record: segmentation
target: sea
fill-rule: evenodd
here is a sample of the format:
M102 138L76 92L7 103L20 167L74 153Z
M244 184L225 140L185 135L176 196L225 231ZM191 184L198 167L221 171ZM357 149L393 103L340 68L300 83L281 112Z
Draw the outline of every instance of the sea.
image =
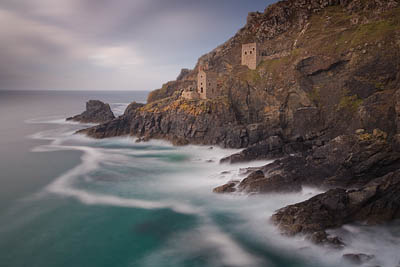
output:
M341 257L347 253L363 253L375 256L365 266L397 267L400 260L400 223L374 227L362 225L347 225L333 232L342 237L347 246L341 250L313 245L302 236L290 237L283 236L276 227L271 224L270 217L279 208L308 199L322 191L314 188L303 188L302 192L290 194L251 195L245 194L214 194L212 189L229 181L243 179L246 174L246 168L264 166L269 161L258 161L242 164L220 164L219 160L223 157L239 151L212 146L196 146L192 145L176 147L165 141L153 140L143 143L135 143L136 137L127 136L99 140L76 134L76 131L93 125L65 121L65 118L83 112L86 100L97 99L109 103L116 116L121 115L131 101L146 102L147 92L137 91L128 92L110 91L0 91L0 266L9 267L181 267L254 267L258 266L281 267L354 266Z

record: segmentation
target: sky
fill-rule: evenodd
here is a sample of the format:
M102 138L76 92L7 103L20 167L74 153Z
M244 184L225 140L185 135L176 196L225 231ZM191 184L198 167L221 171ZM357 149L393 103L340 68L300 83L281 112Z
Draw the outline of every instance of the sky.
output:
M54 0L0 0L0 90L152 90L160 87L163 83L176 78L182 68L193 68L198 58L224 42L235 34L245 24L248 11L263 11L266 6L275 1L271 0Z

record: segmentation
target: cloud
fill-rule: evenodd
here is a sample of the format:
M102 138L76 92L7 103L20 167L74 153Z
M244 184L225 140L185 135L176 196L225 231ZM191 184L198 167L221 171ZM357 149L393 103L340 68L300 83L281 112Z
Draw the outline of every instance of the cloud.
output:
M71 89L94 90L149 90L160 87L162 83L174 79L183 67L193 67L198 57L214 48L232 35L244 24L247 12L264 8L266 1L222 0L218 1L170 0L114 0L3 0L0 5L0 89Z
M144 63L140 56L136 53L132 47L124 46L110 46L108 47L101 47L93 49L93 53L89 58L93 60L95 64L105 67L118 68L125 69L130 66L134 65L138 65Z

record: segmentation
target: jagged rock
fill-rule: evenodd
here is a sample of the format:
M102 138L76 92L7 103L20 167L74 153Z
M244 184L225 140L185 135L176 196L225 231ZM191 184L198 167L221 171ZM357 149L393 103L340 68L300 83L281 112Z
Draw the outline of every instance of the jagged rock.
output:
M162 138L168 140L177 145L184 145L189 143L200 144L219 145L223 147L244 147L249 145L249 135L252 131L241 125L235 124L235 116L226 101L214 100L206 100L195 102L179 98L177 99L168 99L143 106L135 107L128 107L124 115L114 120L104 124L87 129L79 131L95 138L103 138L131 134L139 137L154 138ZM224 127L227 123L230 127Z
M325 231L326 229L339 227L345 224L359 221L372 225L387 222L400 217L400 196L397 191L400 190L400 170L398 170L373 180L361 188L357 190L333 189L298 204L290 205L279 210L272 216L272 220L285 234L294 235L300 233L311 235L317 232Z
M302 152L309 150L312 146L313 142L306 142L299 136L296 140L296 136L293 140L287 140L285 143L280 136L271 136L267 138L267 139L250 146L240 152L231 155L223 158L219 161L222 163L234 163L245 162L255 160L277 159L286 155ZM316 140L316 143L323 145L321 140Z
M224 185L217 187L213 189L213 192L218 193L231 193L236 191L235 187L237 183L233 182L229 182L231 183L228 183Z
M273 171L270 171L267 176L267 178L261 170L255 172L251 174L246 178L240 182L239 187L240 191L251 193L259 193L282 192L293 192L301 190L301 185L299 181L294 179L290 176L283 176Z
M68 121L70 120L85 123L104 123L114 119L115 117L109 105L102 102L98 100L89 100L86 104L86 109L83 113L66 119Z
M315 244L329 245L329 246L334 248L339 249L343 248L345 245L339 237L333 236L328 235L325 231L318 231L311 234L308 239Z
M278 136L272 136L267 138L267 139L249 147L240 152L224 158L220 160L221 163L225 163L227 162L231 163L235 163L247 161L282 157L284 154L282 149L283 147L282 139Z
M186 76L190 73L190 70L185 68L183 69L181 69L181 71L177 78L175 79L178 81L183 80L185 77Z
M254 172L241 182L238 187L239 191L258 193L281 192L295 192L301 190L302 186L309 186L325 188L357 188L362 186L374 179L396 170L400 168L400 153L394 150L390 142L387 143L386 134L380 131L376 130L374 134L365 133L357 135L343 135L335 138L324 145L320 146L315 146L306 152L282 158L260 168L258 172ZM232 155L229 159L246 158L247 149L237 154Z

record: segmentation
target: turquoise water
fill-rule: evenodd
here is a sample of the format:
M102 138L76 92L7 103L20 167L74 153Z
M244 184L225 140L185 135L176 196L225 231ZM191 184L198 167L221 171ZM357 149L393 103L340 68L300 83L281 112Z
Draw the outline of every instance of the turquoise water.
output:
M315 247L301 237L285 238L268 222L273 211L288 204L304 200L318 193L317 189L306 189L297 194L257 196L212 194L212 188L232 179L242 179L242 167L263 165L267 162L256 162L240 165L222 165L217 162L220 158L236 151L198 146L174 147L163 141L135 143L134 138L128 137L95 140L72 133L87 126L75 123L65 123L64 118L82 111L86 100L94 98L109 102L116 114L121 114L125 106L131 101L144 101L145 93L103 92L83 92L79 93L57 92L28 92L22 93L0 92L0 112L8 115L1 117L1 149L0 266L201 266L349 266L340 259L344 252L372 252L377 256L376 263L386 267L400 260L396 253L399 242L398 225L391 228L367 228L360 226L347 226L341 229L350 245L345 251L338 251Z

